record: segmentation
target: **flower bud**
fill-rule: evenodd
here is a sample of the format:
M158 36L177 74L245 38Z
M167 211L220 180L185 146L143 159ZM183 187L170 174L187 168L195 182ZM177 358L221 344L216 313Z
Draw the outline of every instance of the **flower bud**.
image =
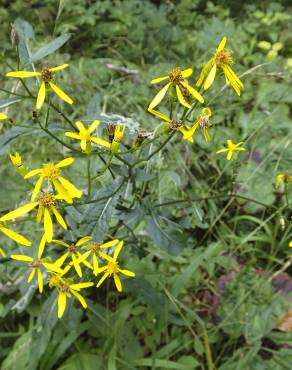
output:
M11 24L11 31L10 35L11 43L12 47L15 48L19 45L19 35L13 24Z
M139 148L147 136L145 131L143 130L144 131L139 131L137 136L132 144L131 149L136 150Z
M10 159L12 163L21 175L22 176L24 177L26 173L27 172L25 167L23 166L21 157L19 153L17 152L13 155L14 154L9 154Z
M115 128L113 142L112 140L111 149L112 153L116 154L117 153L118 153L121 142L124 135L125 127L125 125L121 128L120 124L118 123Z

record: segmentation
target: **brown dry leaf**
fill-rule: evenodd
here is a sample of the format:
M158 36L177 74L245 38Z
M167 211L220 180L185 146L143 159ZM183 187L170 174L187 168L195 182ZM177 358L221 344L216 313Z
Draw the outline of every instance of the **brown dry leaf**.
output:
M283 317L277 327L277 329L278 329L285 332L292 332L292 310L288 310L288 311Z

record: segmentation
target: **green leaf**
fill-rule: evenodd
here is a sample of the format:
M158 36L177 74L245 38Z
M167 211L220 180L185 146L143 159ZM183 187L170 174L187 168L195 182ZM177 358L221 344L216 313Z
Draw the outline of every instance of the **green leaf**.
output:
M3 362L1 368L1 370L26 370L30 354L29 350L30 344L31 346L32 335L31 331L28 331L16 340L11 350Z
M18 102L22 100L22 98L20 97L11 97L13 98L9 98L0 100L0 109L7 107Z
M82 352L73 355L66 360L61 366L56 369L59 370L91 370L102 369L102 364L103 362L101 357L95 354L94 354Z
M19 46L18 44L19 55L20 61L22 65L25 65L29 63L31 54L29 49L28 42L30 39L34 39L35 35L32 27L29 23L24 20L20 18L19 18L14 22L14 26L19 36Z
M51 54L60 48L68 41L71 36L72 35L68 33L60 36L47 44L41 48L35 53L33 55L29 61L34 62L38 61Z

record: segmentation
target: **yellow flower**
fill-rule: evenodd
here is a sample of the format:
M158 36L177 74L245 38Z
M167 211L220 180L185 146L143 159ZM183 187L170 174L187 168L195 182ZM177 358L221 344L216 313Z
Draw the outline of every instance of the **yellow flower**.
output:
M34 201L42 186L43 180L47 179L49 185L54 186L56 190L62 197L68 203L73 203L72 198L79 198L82 196L82 192L77 189L73 184L63 177L61 175L61 168L70 165L74 162L74 158L69 157L56 164L52 163L44 164L42 168L33 170L27 173L23 178L27 179L36 175L39 175L39 179L37 181L34 189L32 195L31 200Z
M13 220L14 219L22 216L26 214L38 206L37 218L37 222L40 223L44 215L44 228L47 242L51 242L53 234L53 225L51 212L54 216L63 229L67 229L67 226L63 218L55 206L56 204L56 200L60 200L64 198L59 194L55 195L48 193L42 193L39 198L39 201L30 203L20 207L13 211L8 213L0 218L0 222L3 221Z
M22 166L22 160L20 154L17 152L16 151L15 155L11 154L9 154L11 161L16 168L18 168Z
M235 151L245 151L245 148L240 147L243 143L244 142L240 142L236 144L231 141L233 140L227 140L227 148L225 148L221 149L216 152L217 154L222 153L227 151L227 160L231 160L233 158Z
M28 262L28 266L32 269L31 272L28 277L28 283L30 283L34 277L36 272L37 272L38 283L39 291L41 294L43 291L43 279L42 274L41 267L43 267L48 270L51 271L57 272L58 273L63 271L55 265L56 264L46 262L46 259L42 259L40 253L37 259L26 255L11 255L11 258L15 260ZM40 244L44 244L45 242L45 234L41 239Z
M70 254L72 264L66 265L68 266L64 269L64 273L67 273L73 264L74 267L77 273L81 278L82 276L82 270L80 264L81 262L89 268L92 269L92 267L88 261L85 259L89 256L87 255L82 255L77 248L86 243L92 239L93 238L89 236L85 236L77 241L76 243L71 243L69 244L63 241L55 240L52 241L55 243L64 246L68 250L64 255L60 257L58 261L58 265L62 266L62 265Z
M0 111L0 120L3 120L8 118L8 117L5 113L1 113Z
M276 179L276 182L275 187L278 188L282 182L287 183L292 181L292 176L285 174L279 174Z
M73 294L76 298L77 298L85 310L87 308L87 304L83 296L79 293L81 289L87 288L92 286L95 284L91 282L86 282L74 284L70 284L64 280L60 278L56 286L58 290L58 318L62 317L66 308L66 304L67 298L71 298ZM54 277L55 283L54 281L55 284L56 280ZM53 286L55 285L50 285Z
M179 67L170 72L168 76L159 77L155 79L150 82L152 84L156 84L162 81L168 80L169 81L156 95L151 102L149 106L150 110L151 109L155 108L162 100L166 94L169 88L172 87L176 92L177 97L180 103L185 107L190 108L190 104L186 102L186 101L181 90L183 88L187 89L190 94L201 103L203 103L204 99L198 91L197 91L184 80L192 75L192 68L184 69L186 70L181 71Z
M231 84L236 93L240 96L241 90L243 88L243 84L240 80L236 75L230 66L230 64L233 64L232 54L229 50L225 49L225 45L227 41L227 37L223 37L217 48L217 49L214 55L206 64L202 69L199 79L196 84L197 87L201 87L203 85L204 90L207 90L213 83L217 72L221 69L225 76L226 82Z
M108 261L108 264L98 269L98 273L100 273L106 271L102 277L97 284L98 288L108 276L109 277L113 276L116 287L119 292L122 292L122 286L121 281L118 275L120 273L121 273L127 276L134 277L135 273L128 270L122 269L119 267L119 263L117 260L119 254L123 246L124 242L120 241L116 248L114 252L113 258L101 252L100 251L100 256Z
M181 120L177 120L171 119L162 113L158 111L148 108L148 111L152 114L158 117L167 122L168 122L167 129L176 130L180 131L183 135L183 140L188 140L192 142L193 142L192 135L191 136L189 132L190 128L188 126L184 125L182 121Z
M98 274L99 266L98 258L101 257L102 249L106 249L114 246L120 241L117 239L101 244L93 242L86 246L82 247L82 249L90 249L84 254L85 258L86 258L91 255L92 255L93 274L96 276Z
M1 232L16 242L25 246L31 246L32 243L24 237L11 230L4 226L0 218L0 232Z
M121 142L124 135L125 130L126 126L124 124L121 129L120 123L117 123L116 128L115 126L114 136L113 140L111 144L111 151L114 153L118 153Z
M181 131L182 132L184 136L183 138L193 142L193 137L199 125L202 130L203 130L203 135L205 139L206 142L209 142L211 140L208 132L209 124L209 117L211 117L212 113L210 108L206 107L202 109L201 114L198 118L198 119L195 123L191 128L182 128Z
M51 89L63 100L69 104L73 104L73 100L62 90L52 82L54 79L54 72L67 68L70 64L64 64L59 66L51 68L43 68L41 72L25 71L21 71L9 72L5 75L9 77L24 78L28 78L33 77L40 76L42 80L39 90L36 103L36 108L37 110L41 109L45 99L46 95L46 90Z
M99 120L94 120L88 128L85 128L82 122L78 121L75 123L79 131L79 133L73 132L65 132L65 135L71 138L76 139L81 141L80 145L82 150L87 152L91 152L91 142L93 142L97 144L105 147L110 148L110 143L102 139L92 136L92 134L96 129L99 126L100 122Z

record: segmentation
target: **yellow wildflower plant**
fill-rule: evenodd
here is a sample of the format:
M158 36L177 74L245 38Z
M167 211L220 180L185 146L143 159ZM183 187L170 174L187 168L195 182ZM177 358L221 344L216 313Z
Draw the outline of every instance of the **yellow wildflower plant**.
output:
M113 140L111 144L111 149L112 153L118 153L121 142L124 135L125 130L126 126L124 124L121 128L120 122L119 124L118 122L115 128Z
M102 267L98 269L98 273L105 272L97 284L97 289L104 282L106 278L113 276L114 281L117 289L120 292L122 292L122 286L121 281L118 275L120 273L127 276L131 277L135 277L135 273L131 271L123 269L120 268L117 259L122 248L124 243L123 241L120 241L116 248L112 257L101 252L100 251L100 256L106 260L108 261L107 265Z
M229 65L234 63L232 56L232 52L225 48L227 38L224 36L220 42L213 56L205 65L202 69L198 80L196 84L197 88L203 86L204 90L208 90L213 83L216 75L219 70L222 70L226 78L226 82L230 84L236 92L239 97L244 86L240 80Z
M79 277L82 277L82 270L80 264L81 262L86 266L91 269L92 269L92 267L90 263L86 260L87 256L83 255L79 252L78 248L86 243L91 240L93 238L89 236L85 236L74 243L70 243L70 244L63 241L57 240L52 240L53 243L64 246L67 250L59 259L58 261L58 265L63 265L63 264L69 255L71 257L72 264L67 266L63 271L68 272L71 267L73 263L73 265Z
M0 112L0 120L4 120L8 118L8 116L4 113Z
M32 269L28 277L28 283L30 283L33 279L36 273L37 273L37 275L39 291L41 294L43 291L43 278L42 274L41 267L44 267L46 270L55 272L60 273L63 271L53 263L50 263L45 260L47 259L42 259L40 253L37 258L34 258L30 256L24 255L14 255L14 254L10 256L13 260L28 262L28 266ZM45 235L43 235L40 242L40 245L45 243L46 239ZM41 247L39 247L40 251ZM44 249L42 246L42 250Z
M36 183L32 194L31 201L34 201L40 190L44 179L47 179L49 185L53 186L56 190L63 198L68 203L73 203L72 198L79 198L82 196L82 192L75 187L70 181L61 176L61 168L71 165L76 159L69 157L64 159L56 164L52 163L44 164L42 168L33 170L28 172L23 178L27 179L34 176L39 175L39 178Z
M292 182L292 176L285 174L279 174L276 179L275 187L277 188L283 183L287 184L288 182Z
M21 235L11 230L5 226L3 222L1 222L1 217L0 220L0 231L11 239L15 241L15 242L25 246L31 246L32 243L24 237Z
M0 222L5 221L12 220L22 216L28 213L35 208L38 207L37 215L36 218L38 223L40 223L43 217L45 235L48 242L52 241L53 234L54 230L53 229L52 214L54 215L57 221L63 229L67 229L66 223L62 216L59 212L56 207L56 201L63 200L62 196L60 194L56 195L49 193L45 193L40 194L39 201L29 203L16 209L16 210L10 212L0 218Z
M159 78L154 79L149 83L156 84L168 80L167 84L162 87L152 100L148 107L153 110L162 100L171 86L175 90L177 98L180 103L187 108L191 107L189 103L185 99L182 92L182 88L184 88L189 92L192 97L202 103L204 102L204 99L198 91L196 90L186 82L186 78L190 77L193 72L192 67L184 70L179 69L181 68L176 68L170 72L167 76L157 77Z
M88 128L85 128L84 124L80 121L75 122L76 127L79 131L79 133L73 132L65 132L65 136L75 139L80 140L80 144L82 151L90 153L91 151L91 142L93 142L104 147L109 148L110 148L111 144L106 141L102 139L95 137L92 135L95 130L99 126L100 122L99 120L94 120Z
M194 125L190 128L182 128L181 131L184 135L184 139L186 139L192 142L193 142L193 136L199 126L202 129L204 138L207 143L211 140L209 134L208 130L210 126L209 119L211 117L212 113L210 108L208 107L204 107L206 108L203 108L200 115Z
M54 79L54 72L62 70L70 66L68 64L64 64L59 66L51 68L46 68L48 67L43 68L40 72L35 71L15 71L6 73L6 77L24 78L37 77L41 77L42 81L39 90L36 103L36 110L40 110L45 100L47 90L50 89L64 101L72 106L73 102L72 97L69 97L66 93L53 83Z
M167 129L175 130L180 131L183 135L183 140L187 140L193 142L192 135L191 136L189 132L190 128L188 126L184 125L182 121L180 120L176 120L172 119L160 112L152 109L148 108L148 111L152 114L158 117L167 122L168 122Z
M98 273L99 268L99 264L98 259L101 257L102 249L107 249L115 246L119 241L118 239L115 239L108 242L102 244L94 242L91 243L81 248L87 250L87 251L84 255L86 258L92 255L93 274L96 276Z
M217 151L215 152L218 154L222 153L227 152L227 160L231 160L233 158L236 151L245 151L245 148L244 148L240 146L244 143L242 142L240 142L236 144L231 141L233 140L227 140L227 148L224 148Z
M95 284L92 282L84 282L75 284L71 284L64 279L59 275L53 274L49 281L49 286L53 288L54 287L58 289L58 318L62 317L65 311L67 302L67 298L74 296L78 299L84 309L87 309L87 304L83 296L79 293L81 289L87 288L92 286Z

